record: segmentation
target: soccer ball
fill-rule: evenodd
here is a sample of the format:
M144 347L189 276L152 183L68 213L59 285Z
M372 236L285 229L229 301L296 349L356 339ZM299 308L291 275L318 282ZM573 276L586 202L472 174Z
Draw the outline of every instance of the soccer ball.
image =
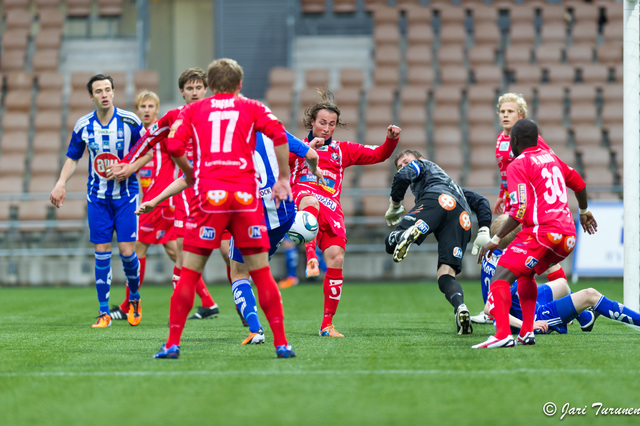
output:
M316 237L319 227L317 219L310 213L306 211L298 211L293 224L287 233L287 235L295 244L303 244L311 241Z

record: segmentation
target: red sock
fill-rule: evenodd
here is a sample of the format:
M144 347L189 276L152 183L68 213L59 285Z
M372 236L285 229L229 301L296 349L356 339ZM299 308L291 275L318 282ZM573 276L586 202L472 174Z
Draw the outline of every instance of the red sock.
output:
M489 303L493 304L493 306L490 310L490 314L495 319L496 329L496 333L495 337L498 339L503 339L510 335L511 331L509 323L509 310L511 306L511 299L510 286L508 282L504 280L498 280L491 283L490 288L490 292L488 298Z
M547 274L547 277L549 281L554 281L554 280L562 278L566 280L567 278L565 273L562 267L560 267L560 269L554 272Z
M214 307L215 303L206 286L202 278L196 283L196 292L200 298L202 303L203 307L209 308Z
M324 314L321 329L323 329L330 324L332 324L333 317L335 314L341 297L343 280L343 270L336 268L327 268L323 284L324 300Z
M301 210L304 211L306 211L310 213L315 217L317 218L319 214L319 209L311 205L308 206Z
M232 285L233 285L233 282L231 276L231 271L229 263L228 265L227 263L226 268L227 276L229 284Z
M274 346L286 345L287 343L283 321L284 315L281 296L276 283L271 273L270 268L267 266L258 270L250 271L250 275L256 285L260 306L264 313L268 321L274 337Z
M305 244L307 263L312 259L316 259L317 261L316 248L316 239L313 240L313 241L306 243Z
M519 334L523 336L527 333L533 331L533 327L535 315L535 311L537 295L537 285L533 276L520 276L518 279L518 291L523 319L522 317L522 326Z
M186 268L182 268L180 279L175 289L171 298L169 325L169 337L165 346L168 348L172 345L179 345L181 336L189 313L193 306L195 295L195 291L196 285L202 274Z
M129 309L129 304L130 290L127 284L125 292L125 297L123 302L120 306L121 310L126 313ZM146 257L142 257L144 258L139 258L140 270L140 275L139 288L142 286L146 267Z
M178 282L180 278L181 270L181 269L175 266L174 266L172 278L172 285L174 292L175 290Z

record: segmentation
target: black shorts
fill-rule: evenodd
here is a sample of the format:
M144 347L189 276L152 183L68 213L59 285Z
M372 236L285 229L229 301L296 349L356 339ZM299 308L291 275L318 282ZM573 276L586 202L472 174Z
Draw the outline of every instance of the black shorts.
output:
M429 226L429 231L425 236L418 239L416 243L420 245L429 233L433 233L438 242L438 266L445 264L453 268L458 275L462 269L462 260L467 246L471 237L471 222L469 214L454 198L446 194L441 194L440 196L430 195L420 199L407 215L401 221L395 230L404 230L415 224L418 219L422 220Z

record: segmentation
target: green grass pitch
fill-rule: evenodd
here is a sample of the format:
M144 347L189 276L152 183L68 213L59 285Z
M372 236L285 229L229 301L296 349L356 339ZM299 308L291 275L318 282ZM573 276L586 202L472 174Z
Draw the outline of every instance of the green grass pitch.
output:
M269 330L265 346L240 346L247 333L236 314L230 290L227 286L210 287L222 313L217 319L187 322L179 360L152 360L152 356L166 339L170 291L169 287L142 287L143 320L139 327L131 327L124 321L115 321L109 329L90 328L98 306L94 288L0 288L0 425L87 425L110 424L160 425L443 425L638 424L640 415L596 415L594 402L606 408L640 408L638 331L601 317L591 333L582 333L577 325L569 326L569 334L539 336L535 347L473 351L470 347L492 334L492 326L476 325L472 336L456 336L452 310L434 283L357 284L347 281L335 320L336 328L347 336L342 339L318 337L322 308L322 285L304 284L282 291L288 337L299 357L292 359L276 359ZM574 291L589 284L614 300L622 300L622 283L593 281L574 286ZM481 310L479 282L463 283L472 315ZM542 413L546 402L555 403L559 413L549 417ZM563 405L568 404L583 415L560 417ZM113 302L121 302L123 287L114 286L111 297Z

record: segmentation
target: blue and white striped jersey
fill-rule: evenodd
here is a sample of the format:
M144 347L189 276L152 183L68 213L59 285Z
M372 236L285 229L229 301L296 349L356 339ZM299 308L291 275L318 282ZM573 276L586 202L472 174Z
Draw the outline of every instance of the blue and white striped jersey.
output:
M88 185L88 197L102 199L117 199L138 195L138 181L134 173L127 180L120 182L106 179L106 171L109 166L120 161L143 134L145 130L138 116L131 112L115 107L112 119L105 127L99 122L95 110L79 119L74 127L66 156L77 161L82 157L86 146L89 152Z
M279 173L279 169L274 149L273 141L269 138L258 131L256 134L256 148L254 154L254 166L256 170L259 186L260 194L263 204L267 230L271 230L277 228L288 221L297 212L293 201L281 202L279 208L275 208L275 200L271 200L272 189ZM310 148L296 137L287 132L290 152L304 158Z

